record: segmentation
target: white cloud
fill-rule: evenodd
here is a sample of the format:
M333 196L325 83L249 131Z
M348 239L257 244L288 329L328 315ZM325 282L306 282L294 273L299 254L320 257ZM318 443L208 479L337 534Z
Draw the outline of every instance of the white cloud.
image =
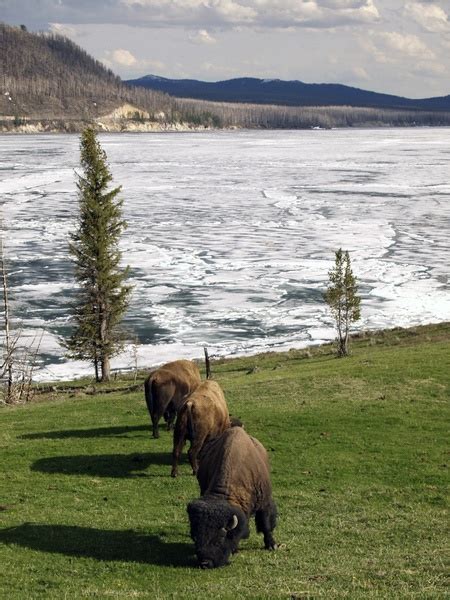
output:
M416 77L418 81L426 80L433 81L445 80L445 76L449 70L445 63L437 57L435 53L424 41L414 34L407 34L396 32L377 32L371 31L368 36L360 39L361 45L376 63L383 66L384 73L399 74L403 77ZM422 92L419 96L427 95Z
M345 8L346 9L358 9L367 6L372 3L367 2L367 0L317 0L318 5L325 7L332 8L341 9Z
M356 66L351 71L352 76L353 74L353 79L356 81L367 81L370 79L368 74L365 68Z
M199 44L203 44L208 45L216 43L216 39L208 33L205 29L201 29L196 32L189 34L188 38L192 43Z
M201 2L202 7L208 8L213 11L217 11L217 14L224 18L225 21L233 23L236 22L241 23L252 22L258 15L258 11L252 6L253 2L236 2L232 0L206 0L205 2Z
M110 60L114 63L118 65L127 66L135 66L138 62L136 58L132 53L125 49L115 49L110 54Z
M328 9L328 17L335 18L338 20L348 20L349 22L374 23L380 19L380 14L373 0L316 0L319 7L326 9Z
M149 69L157 70L161 72L166 68L166 65L160 61L145 59L138 59L128 50L121 48L105 52L105 58L101 61L110 68L119 67L123 67L128 68L135 72L137 72Z
M242 74L238 67L232 67L210 63L211 62L203 62L200 67L201 71L207 76L210 76L214 78L227 78L239 76Z
M72 39L77 37L77 32L75 28L64 24L58 23L50 23L49 30L50 32L67 37Z
M370 57L387 71L406 73L415 73L419 76L426 74L427 77L433 76L436 78L442 77L446 70L445 66L438 59L436 55L425 43L425 42L415 35L395 32L378 32L371 31L368 35L360 38L360 43L362 47Z
M446 74L447 70L445 66L439 63L432 63L419 61L414 67L414 73L421 76L429 77L433 78L437 76L440 77Z
M404 34L396 32L385 32L377 34L378 39L383 43L387 52L394 53L412 58L430 59L434 59L434 54L430 48L420 39L416 35L410 34Z
M241 0L252 6L255 12L252 25L268 27L307 27L311 28L332 27L354 23L363 23L374 22L379 19L379 14L373 0Z
M187 27L195 29L232 28L240 26L272 28L283 27L301 27L316 28L333 27L355 24L373 23L379 20L379 13L374 0L95 0L4 0L5 8L3 19L12 22L27 15L29 23L41 23L47 20L53 22L75 24L126 24L139 27Z
M326 80L328 82L338 83L350 85L357 85L368 82L370 78L366 70L363 66L355 66L347 68L341 64L339 58L330 56L329 61L331 68L327 75Z
M425 4L417 2L407 2L404 11L405 15L411 18L421 26L425 31L438 33L443 32L450 31L450 23L447 13L440 7L434 4Z
M374 40L371 36L365 36L360 38L360 43L364 50L378 63L385 64L395 62L393 58L389 56L385 51L381 49L380 45L377 45Z
M247 0L119 0L118 4L124 6L132 19L139 15L146 25L159 22L167 24L172 23L185 24L197 21L216 23L243 23L252 22L257 15L257 11L252 6L255 2Z

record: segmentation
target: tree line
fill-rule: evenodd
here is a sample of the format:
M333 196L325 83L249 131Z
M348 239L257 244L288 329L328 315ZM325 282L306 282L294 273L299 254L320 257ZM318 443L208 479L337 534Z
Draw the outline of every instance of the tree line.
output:
M215 121L222 127L233 127L279 129L308 129L316 127L325 129L347 127L408 126L450 126L450 111L431 111L370 108L349 106L301 107L254 104L223 103L199 100L177 99L180 115L184 113Z

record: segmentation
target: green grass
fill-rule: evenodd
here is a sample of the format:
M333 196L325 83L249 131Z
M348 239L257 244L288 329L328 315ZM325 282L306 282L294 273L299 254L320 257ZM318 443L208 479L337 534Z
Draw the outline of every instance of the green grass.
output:
M297 351L213 363L214 376L224 388L232 414L242 419L248 432L262 440L271 455L274 496L279 508L279 524L274 535L281 546L276 552L267 552L254 528L229 567L205 572L197 568L188 529L186 503L199 494L186 460L182 463L178 480L170 479L171 436L163 431L159 440L152 439L142 391L88 394L55 390L28 406L1 409L0 542L0 597L9 600L43 598L222 598L294 599L306 598L446 598L446 527L450 360L450 324L405 330L395 330L353 340L351 358L335 359L327 346L306 353ZM131 382L116 381L118 388Z

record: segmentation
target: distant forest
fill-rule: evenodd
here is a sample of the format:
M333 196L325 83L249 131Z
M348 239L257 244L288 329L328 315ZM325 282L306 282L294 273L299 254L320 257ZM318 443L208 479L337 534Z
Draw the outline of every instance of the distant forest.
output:
M11 129L24 122L41 122L58 120L61 130L78 130L88 123L94 123L105 115L127 103L138 109L131 119L142 124L155 122L161 127L177 124L199 128L314 128L425 125L429 126L450 125L450 112L395 109L358 108L349 106L307 107L230 103L174 98L163 92L127 85L110 70L66 37L54 34L28 32L25 27L13 27L0 23L0 127Z
M450 126L450 112L386 109L344 106L310 107L293 107L273 105L226 103L221 103L197 100L187 100L179 99L178 103L192 121L200 121L208 116L223 127L233 127L277 129L303 129L316 127L326 129L337 127L416 126Z

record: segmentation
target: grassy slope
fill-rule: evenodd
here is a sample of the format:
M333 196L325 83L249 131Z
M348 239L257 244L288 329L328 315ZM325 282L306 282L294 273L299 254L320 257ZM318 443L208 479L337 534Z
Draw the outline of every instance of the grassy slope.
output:
M183 462L179 479L170 479L170 436L163 431L160 440L152 440L142 393L66 397L1 411L1 491L0 597L9 599L58 598L396 598L442 598L446 595L445 578L446 437L449 410L450 328L449 324L405 332L399 331L355 342L352 358L334 360L325 347L307 358L299 351L229 361L214 365L215 376L224 388L232 414L242 417L248 431L260 439L270 451L275 496L280 512L276 538L283 546L274 554L262 550L262 539L253 530L228 568L206 572L196 569L185 509L187 501L198 495L196 482ZM248 375L247 370L256 364L259 368Z

